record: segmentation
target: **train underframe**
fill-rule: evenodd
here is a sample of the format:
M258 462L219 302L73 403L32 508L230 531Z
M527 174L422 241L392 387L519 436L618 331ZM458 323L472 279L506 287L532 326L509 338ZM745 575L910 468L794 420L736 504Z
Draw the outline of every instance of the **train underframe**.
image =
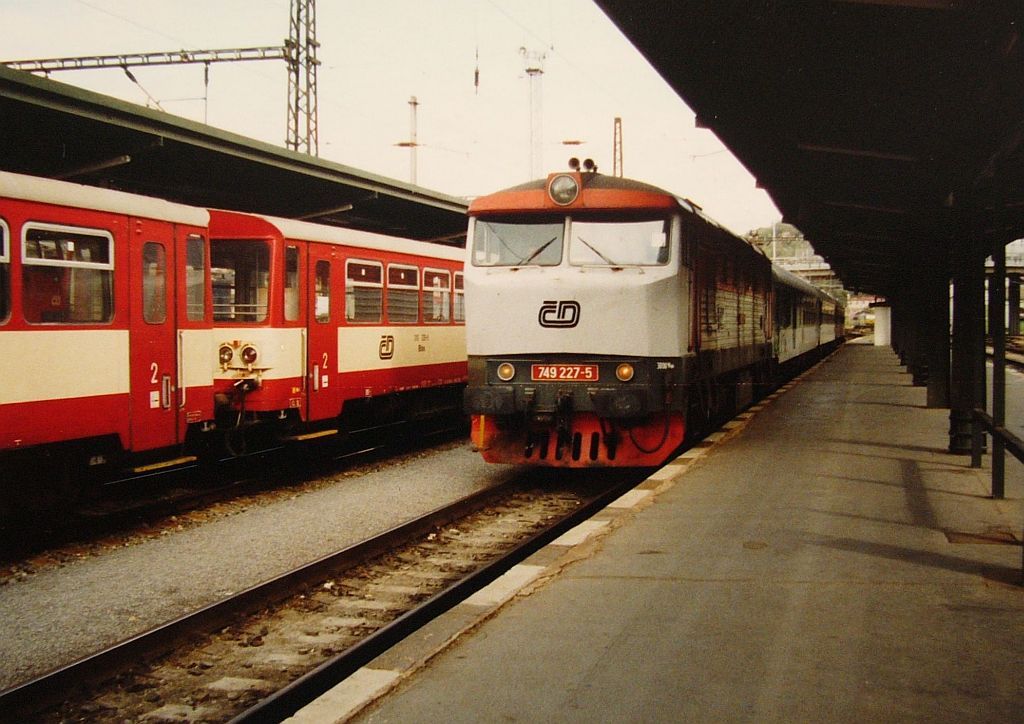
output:
M565 467L644 467L660 465L687 445L691 444L743 409L760 399L774 388L834 351L842 342L841 338L780 364L768 356L768 346L747 350L742 358L709 352L703 359L695 357L680 364L685 382L667 386L656 394L665 403L663 408L632 417L605 417L592 410L573 409L570 394L554 394L561 403L540 413L528 407L499 411L500 403L490 414L472 414L470 426L472 444L488 462ZM745 359L747 363L729 368L738 359Z
M658 396L665 403L660 408L638 416L622 417L603 416L592 410L573 410L570 394L555 395L563 404L539 413L532 408L509 414L473 414L470 425L472 443L487 462L528 464L563 467L653 467L661 464L688 443L707 433L716 425L763 395L768 387L768 365L764 363L690 383L667 386L659 390Z
M190 424L183 443L172 447L136 452L126 449L117 433L0 452L0 479L5 480L0 496L0 515L5 521L26 522L33 519L64 516L104 486L115 481L197 466L206 466L228 458L264 453L290 445L307 452L314 443L326 448L328 453L349 445L365 445L375 435L387 441L422 439L453 429L453 420L465 424L461 409L463 384L452 384L347 400L339 416L311 422L301 420L297 410L252 411L225 398L219 407L216 420Z

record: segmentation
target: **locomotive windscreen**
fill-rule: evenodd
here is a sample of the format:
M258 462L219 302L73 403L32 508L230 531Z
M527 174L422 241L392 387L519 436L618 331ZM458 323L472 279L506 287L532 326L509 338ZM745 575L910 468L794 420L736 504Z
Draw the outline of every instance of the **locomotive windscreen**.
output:
M583 220L567 217L556 222L542 221L519 222L476 219L473 232L472 263L476 266L556 266L562 262L564 241L568 229L569 249L569 263L576 266L651 266L667 264L669 257L670 221L664 218L623 220L619 219Z

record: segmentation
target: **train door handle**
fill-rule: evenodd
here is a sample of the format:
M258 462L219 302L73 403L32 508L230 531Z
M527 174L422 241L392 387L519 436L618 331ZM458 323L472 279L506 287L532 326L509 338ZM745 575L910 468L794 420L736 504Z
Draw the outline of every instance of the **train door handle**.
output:
M320 387L320 379L319 368L317 365L313 365L310 370L310 374L312 378L313 388L314 391L319 391Z
M172 394L171 375L167 374L163 374L161 382L161 402L163 409L167 410L171 408L172 402Z

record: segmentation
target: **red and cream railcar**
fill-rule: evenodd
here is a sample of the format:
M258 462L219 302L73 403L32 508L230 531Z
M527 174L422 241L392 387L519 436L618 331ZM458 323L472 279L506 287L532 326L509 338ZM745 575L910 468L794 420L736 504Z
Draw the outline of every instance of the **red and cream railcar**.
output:
M243 436L254 434L262 427L293 439L305 439L435 414L457 412L466 374L461 249L298 221L211 210L210 230L214 320L217 363L214 373L219 425Z
M190 463L205 455L231 453L401 421L457 414L466 375L461 250L423 242L249 214L199 209L141 196L0 172L0 476L25 483L4 486L0 500L29 511L67 503L92 471L150 471Z
M208 368L212 334L207 297L207 211L135 195L8 173L0 173L0 459L6 472L20 467L32 471L41 490L50 476L65 483L73 470L102 467L123 451L164 457L184 444L191 422L213 419L212 378L194 371Z

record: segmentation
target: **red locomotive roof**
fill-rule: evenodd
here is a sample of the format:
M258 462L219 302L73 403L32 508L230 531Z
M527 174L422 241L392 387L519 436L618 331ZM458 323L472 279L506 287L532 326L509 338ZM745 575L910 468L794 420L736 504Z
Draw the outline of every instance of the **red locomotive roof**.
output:
M673 194L652 185L630 179L593 173L561 172L549 175L547 179L539 179L477 198L470 204L469 215L476 215L514 211L521 213L582 209L593 211L603 211L637 209L678 209L679 203ZM558 204L550 197L548 190L552 179L561 176L568 176L576 179L580 189L579 195L572 203Z

